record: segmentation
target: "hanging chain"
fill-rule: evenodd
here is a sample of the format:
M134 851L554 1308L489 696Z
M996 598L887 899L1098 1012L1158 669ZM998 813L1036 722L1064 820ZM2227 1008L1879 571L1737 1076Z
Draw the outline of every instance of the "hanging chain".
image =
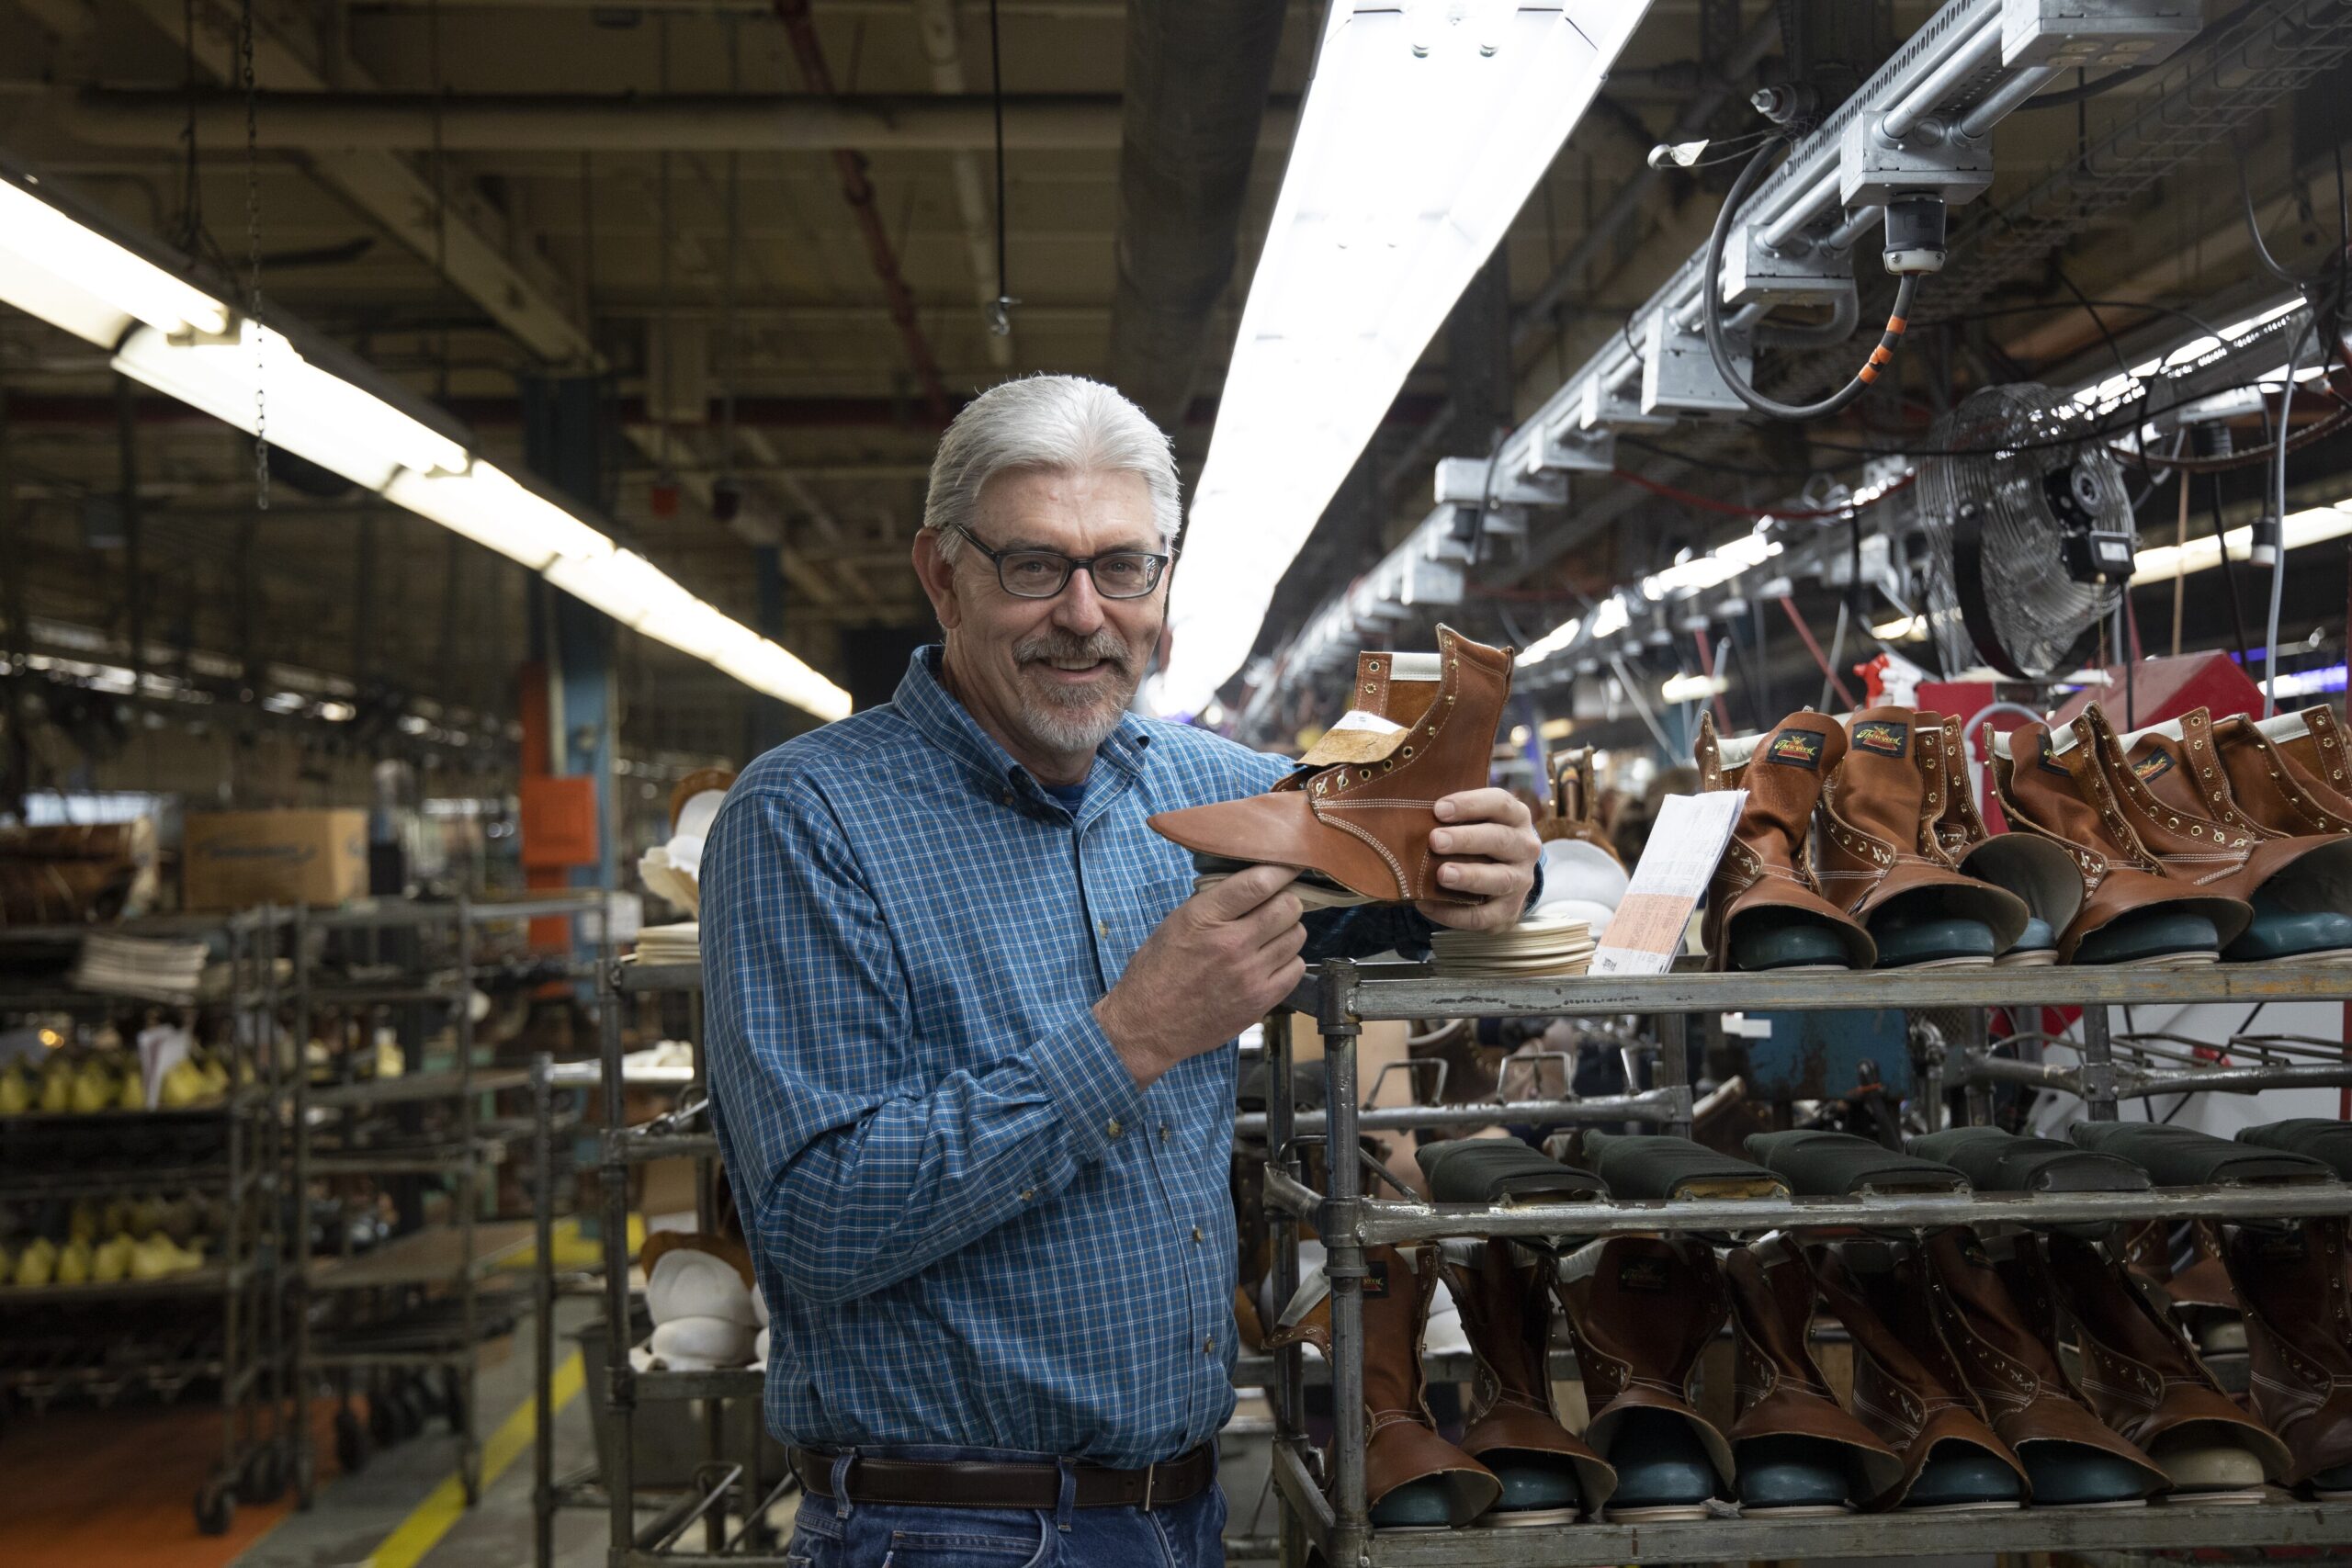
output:
M270 477L266 395L266 335L263 310L257 132L257 85L254 59L254 0L243 0L238 39L239 72L245 99L247 257L249 270L246 308L256 358L254 474L256 509L268 510Z
M999 288L998 295L989 310L989 327L998 336L1010 336L1012 309L1020 302L1010 295L1007 257L1006 172L1004 139L1004 107L998 0L989 0L989 16L991 65L991 92L994 126L996 259Z

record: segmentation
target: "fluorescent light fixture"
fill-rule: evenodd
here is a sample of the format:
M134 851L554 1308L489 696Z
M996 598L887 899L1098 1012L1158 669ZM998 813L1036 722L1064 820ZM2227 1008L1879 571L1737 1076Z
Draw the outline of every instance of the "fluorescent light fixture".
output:
M2185 546L2161 546L2141 550L2134 556L2133 586L2170 580L2220 566L2222 540L2225 538L2233 560L2245 560L2253 542L2251 526L2239 526L2220 536L2209 535L2188 542ZM2281 532L2283 547L2290 549L2352 536L2352 502L2288 514Z
M1581 616L1568 620L1544 636L1518 656L1517 662L1521 667L1537 663L1573 644L1583 625Z
M1874 637L1886 641L1900 641L1925 638L1928 629L1928 619L1923 613L1875 625L1871 628Z
M1679 703L1706 700L1727 691L1730 684L1725 677L1686 673L1668 677L1660 687L1661 699L1668 703Z
M1592 620L1591 636L1595 640L1614 636L1625 629L1629 623L1629 615L1622 597L1612 595L1600 605Z
M1644 596L1653 602L1720 585L1770 558L1782 553L1784 547L1754 532L1707 554L1684 560L1644 579L1639 588Z
M478 457L463 441L402 408L398 389L375 389L363 366L345 370L308 355L288 333L251 320L52 201L36 176L0 167L0 299L112 352L114 370L381 495L387 500L505 555L633 628L716 667L753 688L830 721L849 714L849 695L789 652L703 601L560 504ZM330 719L352 717L351 705L334 701L318 710ZM304 699L278 693L263 705L274 712Z
M1588 107L1608 68L1647 9L1647 0L1331 0L1294 146L1244 311L1172 592L1170 655L1153 693L1160 711L1197 711L1248 656L1274 588L1433 335Z
M224 303L102 234L35 193L38 181L28 176L24 185L0 177L0 299L102 347L112 349L135 321L169 334L225 333L232 315Z

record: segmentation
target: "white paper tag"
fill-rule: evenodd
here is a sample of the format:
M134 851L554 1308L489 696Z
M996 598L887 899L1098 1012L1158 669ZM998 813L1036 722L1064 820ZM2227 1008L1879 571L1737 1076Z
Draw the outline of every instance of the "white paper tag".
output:
M1400 733L1405 727L1366 710L1350 709L1329 727L1330 730L1359 730L1383 735Z
M1600 939L1589 970L1592 975L1664 975L1671 966L1692 912L1720 862L1748 794L1744 789L1666 797L1623 897Z

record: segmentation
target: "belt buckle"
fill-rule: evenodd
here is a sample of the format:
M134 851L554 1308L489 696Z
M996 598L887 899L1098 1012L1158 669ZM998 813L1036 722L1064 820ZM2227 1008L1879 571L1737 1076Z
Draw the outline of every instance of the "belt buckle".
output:
M1146 1487L1140 1511L1150 1512L1152 1508L1154 1489L1156 1478L1157 1461L1146 1466Z

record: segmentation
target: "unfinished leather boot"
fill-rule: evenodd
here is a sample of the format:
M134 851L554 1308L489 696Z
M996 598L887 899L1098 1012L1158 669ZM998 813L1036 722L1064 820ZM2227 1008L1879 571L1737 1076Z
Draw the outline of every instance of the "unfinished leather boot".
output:
M2116 1243L2128 1269L2137 1278L2158 1287L2177 1317L2185 1325L2204 1357L2243 1356L2247 1350L2247 1337L2237 1298L2222 1259L2218 1232L2211 1221L2193 1221L2181 1228L2186 1249L2176 1258L2171 1223L2160 1219L2123 1226Z
M2202 708L2128 737L2115 736L2102 710L2095 704L2075 723L2075 732L2096 746L2106 776L2133 830L2172 875L2246 899L2255 912L2246 931L2222 949L2227 962L2352 962L2352 839L2337 834L2290 834L2267 829L2238 807L2217 760L2209 713Z
M1863 969L1877 963L1876 947L1865 927L1822 895L1812 870L1809 846L1814 812L1826 777L1844 757L1846 739L1842 727L1825 716L1806 711L1792 715L1768 735L1732 739L1718 738L1709 716L1702 715L1695 751L1703 790L1743 788L1749 793L1724 854L1710 883L1702 931L1710 968L1715 971Z
M1920 832L1928 791L1915 748L1917 717L1909 707L1880 706L1858 710L1847 723L1847 750L1823 786L1816 877L1824 896L1865 925L1877 947L1879 968L1987 965L2019 941L2030 917L2024 900L2000 888L1960 874L1938 849L1922 850Z
M1549 761L1552 787L1549 813L1535 823L1538 838L1547 842L1566 839L1592 844L1622 864L1622 859L1599 818L1593 764L1594 748L1585 747L1553 751Z
M1724 1495L1733 1483L1735 1461L1729 1443L1690 1402L1690 1382L1701 1353L1724 1324L1729 1307L1713 1250L1702 1242L1652 1235L1623 1235L1591 1243L1562 1261L1556 1283L1589 1409L1585 1439L1616 1472L1617 1484L1605 1516L1614 1521L1703 1518L1709 1499Z
M1441 1272L1457 1307L1477 1366L1473 1413L1465 1427L1461 1448L1495 1474L1502 1495L1479 1522L1492 1526L1565 1523L1599 1513L1616 1486L1615 1472L1591 1448L1560 1424L1553 1404L1549 1367L1550 1323L1549 1264L1526 1265L1509 1240L1490 1239L1446 1241L1440 1247Z
M2222 1238L2228 1271L2244 1310L2250 1357L2250 1394L2255 1412L2285 1444L2290 1458L2281 1481L2326 1500L2352 1499L2352 1273L2347 1273L2346 1220L2328 1215L2294 1225L2224 1224Z
M1319 904L1476 900L1445 889L1437 879L1442 859L1428 849L1437 799L1487 784L1494 740L1510 684L1513 650L1485 647L1441 625L1435 655L1365 654L1360 659L1359 705L1322 738L1290 776L1267 794L1154 815L1151 828L1193 852L1204 880L1263 863L1298 869L1302 894L1320 894Z
M1949 1165L1963 1173L1976 1190L1994 1192L2124 1191L2147 1190L2153 1183L2144 1170L2118 1156L2100 1154L2058 1140L2012 1134L1993 1126L1959 1127L1906 1139L1906 1150L1916 1156Z
M1509 1206L1517 1203L1569 1203L1606 1198L1610 1190L1597 1174L1556 1161L1514 1138L1453 1139L1418 1146L1414 1155L1434 1201Z
M1928 1235L1917 1249L1925 1266L1923 1281L1942 1333L1969 1387L1995 1429L2025 1465L2035 1506L2114 1506L2137 1503L2168 1484L2168 1477L2146 1455L2092 1415L2029 1315L2020 1308L1975 1235L1964 1227L1952 1227Z
M2007 1509L2021 1506L2029 1490L2024 1466L1984 1420L1943 1339L1923 1291L1918 1288L1919 1269L1885 1242L1860 1241L1805 1249L1822 1301L1849 1333L1853 1348L1852 1408L1855 1416L1902 1458L1902 1470L1894 1482L1868 1500L1872 1508L1937 1512Z
M1786 1180L1799 1196L1850 1197L1871 1194L1967 1192L1970 1184L1961 1171L1950 1166L1888 1149L1871 1139L1826 1129L1797 1129L1750 1134L1744 1145L1749 1156Z
M2212 740L2232 795L2248 816L2269 830L2291 834L2352 833L2352 797L2346 796L2342 744L2332 710L2323 706L2263 721L2238 715L2215 719ZM2303 760L2289 754L2292 747Z
M2075 918L2059 936L2059 962L2086 964L2169 966L2218 961L2221 946L2238 936L2252 919L2252 908L2242 901L2170 879L2135 835L2103 784L2092 752L2078 746L2063 758L2052 752L2048 728L2028 723L1994 739L1994 780L1997 797L2013 830L2037 833L2057 843L2074 857L2085 893Z
M1623 1134L1589 1132L1583 1134L1582 1148L1615 1197L1634 1200L1742 1200L1789 1197L1791 1190L1784 1179L1760 1166L1729 1156L1691 1140L1658 1134Z
M2142 1168L2158 1187L2333 1184L2337 1178L2325 1162L2290 1150L2226 1139L2166 1122L2076 1122L2068 1126L2068 1138L2078 1146L2120 1156Z
M2016 942L1996 957L1996 965L2045 966L2057 961L2059 938L2081 909L2085 883L2072 855L2057 842L2031 832L1989 833L1980 811L1959 716L1921 712L1917 719L1916 750L1923 787L1920 852L1939 852L1960 873L2007 891L2026 903L2030 919Z
M1735 1337L1736 1418L1729 1433L1736 1461L1737 1494L1744 1513L1834 1514L1882 1495L1898 1484L1905 1466L1900 1454L1840 1405L1810 1353L1808 1342L1817 1293L1812 1272L1801 1253L1782 1235L1725 1252L1721 1264L1729 1292Z
M1501 1495L1501 1483L1484 1465L1440 1436L1427 1404L1422 1346L1438 1277L1435 1250L1423 1247L1411 1261L1396 1248L1383 1246L1365 1248L1367 1275L1363 1282L1363 1359L1366 1437L1365 1476L1371 1523L1378 1529L1430 1529L1466 1526L1491 1506ZM1302 1342L1314 1345L1329 1359L1332 1353L1329 1280L1317 1270L1305 1281L1267 1341L1273 1348Z
M2165 1471L2174 1495L2197 1501L2259 1501L2262 1483L2284 1475L2291 1461L2284 1444L2232 1401L2199 1358L2180 1322L2133 1280L2124 1264L2088 1241L2061 1234L2018 1236L2018 1259L2037 1278L2035 1292L2071 1323L2080 1361L2080 1386L2093 1411ZM2048 1337L2054 1345L2057 1326L2053 1313Z

